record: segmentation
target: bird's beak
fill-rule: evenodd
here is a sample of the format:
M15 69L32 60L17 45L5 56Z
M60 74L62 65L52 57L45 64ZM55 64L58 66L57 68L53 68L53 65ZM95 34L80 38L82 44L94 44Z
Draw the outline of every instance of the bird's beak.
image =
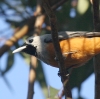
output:
M35 56L37 56L36 47L32 46L33 45L24 44L24 45L14 50L12 53L22 52Z
M27 48L27 45L25 45L23 46L18 48L13 51L12 53L15 53L20 52Z

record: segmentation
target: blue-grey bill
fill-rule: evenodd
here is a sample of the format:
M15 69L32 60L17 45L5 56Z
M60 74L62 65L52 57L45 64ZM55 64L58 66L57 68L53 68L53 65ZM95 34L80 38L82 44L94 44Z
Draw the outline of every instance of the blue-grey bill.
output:
M20 47L14 50L12 53L16 53L21 51L26 48L26 44L25 46Z

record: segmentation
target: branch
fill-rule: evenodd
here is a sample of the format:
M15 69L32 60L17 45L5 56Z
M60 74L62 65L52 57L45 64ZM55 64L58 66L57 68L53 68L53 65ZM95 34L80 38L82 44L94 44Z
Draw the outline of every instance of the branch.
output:
M36 76L36 71L35 70L37 66L37 59L33 56L32 55L31 60L30 66L29 77L28 88L28 92L27 99L33 99L34 91L34 84Z
M52 30L51 33L54 46L55 50L55 53L58 60L59 70L62 75L61 74L61 79L64 87L65 97L67 96L67 98L71 99L72 97L70 89L67 87L70 85L67 85L66 79L68 80L68 78L66 78L66 72L64 71L66 70L63 57L61 51L58 38L57 23L56 25L57 21L56 23L56 17L52 10L51 9L48 2L46 0L42 0L43 2L43 6L48 16L50 21L51 29Z
M33 56L31 56L30 67L29 79L28 86L28 94L27 99L33 99L34 91L34 84L36 76L36 71L35 70L37 67L37 58ZM35 21L34 28L33 36L34 34L34 36L39 35L40 35L42 28L42 26L44 22L45 18L45 14L42 13L42 10L44 9L42 9L40 0L37 0L37 5L36 9L35 14L37 17ZM41 16L38 16L39 15Z
M1 47L3 48L0 49L0 55L1 57L4 53L5 52L8 50L9 50L10 47L14 45L17 41L29 32L32 26L34 26L34 32L34 33L39 35L41 31L41 29L42 25L44 21L43 17L44 19L44 15L38 16L40 14L36 13L37 15L36 14L37 18L35 24L35 26L34 24L30 24L30 23L22 27L19 31L15 32L14 36L10 38L10 39L6 41L5 45ZM28 93L27 99L32 99L33 97L34 92L34 88L32 87L34 87L34 83L36 75L35 71L36 65L37 62L35 61L37 61L35 57L31 57L31 63L29 76L29 80ZM54 10L60 6L65 2L67 1L65 0L63 0L59 2L53 6L52 5L52 9L54 9ZM28 20L34 23L33 20L35 20L35 18L32 17L32 18ZM10 5L9 4L10 7L15 9L17 12L17 9L16 9ZM38 24L36 24L40 21L42 23ZM8 4L7 1L6 4Z
M93 2L93 17L94 27L95 31L100 31L99 27L100 29L100 24L99 20L100 22L99 17L99 0L92 0ZM99 25L99 26L98 27L98 25Z
M94 58L95 62L94 60L95 67L94 65L95 79L95 99L100 99L100 53L98 56L97 54ZM94 29L95 31L99 31L100 29L99 30L100 26L99 15L99 0L92 0L93 2L93 17L94 25Z
M37 60L33 55L31 58L30 68L29 81L28 90L28 94L27 99L32 99L34 94L34 85L36 74L36 72L34 68L38 67L37 66ZM32 34L36 35L40 35L41 29L42 31L42 26L44 22L45 18L45 12L43 15L43 8L42 8L40 0L38 0L37 3L36 11L35 12L36 17L37 16L34 27L34 33ZM57 8L62 4L63 4L65 0L62 0L62 2L61 0L59 4L59 2L52 7L52 9L56 9ZM41 16L38 16L39 15Z
M69 0L60 0L59 2L51 7L52 10L55 10Z
M13 37L12 37L8 40L6 41L4 45L0 48L0 57L7 51L9 50L11 46L12 46L21 38L27 33L29 27L27 26L29 25L25 25L25 26L16 33L15 33Z

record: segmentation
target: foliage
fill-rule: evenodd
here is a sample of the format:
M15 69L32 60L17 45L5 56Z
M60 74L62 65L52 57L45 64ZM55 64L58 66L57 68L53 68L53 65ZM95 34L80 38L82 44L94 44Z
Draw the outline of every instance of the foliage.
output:
M90 3L89 0L70 0L63 5L58 8L55 12L57 17L58 23L58 30L61 31L67 30L70 31L92 31L93 29L93 23L92 8ZM28 19L32 16L36 8L36 1L34 0L0 0L0 17L3 17L5 22L9 25L11 29L14 28L12 29L20 28L26 24ZM71 70L73 71L71 75L70 80L71 88L78 87L79 89L83 81L87 79L93 72L92 60L88 62L90 63L85 64L85 66L75 69ZM46 86L46 82L44 72L42 66L40 62L38 62L38 66L39 65L36 71L38 72L36 73L40 73L41 77L38 74L36 79L40 82L41 87L42 87L44 91L47 85ZM0 72L4 75L13 67L14 59L14 55L13 55L10 50L8 53L9 54L7 60L7 65L5 70ZM0 35L2 35L2 38L4 38L8 39L6 35L10 35L13 36L12 34L14 33L6 34L5 30L6 31L10 28L8 27L7 29L1 30ZM51 6L57 3L60 0L49 0ZM48 30L44 29L41 31L44 33L48 33ZM33 29L28 33L28 37L30 35L32 35ZM48 25L49 23L47 19L45 21L45 25ZM28 57L24 55L23 55L24 57ZM29 56L28 59L26 60L29 60ZM20 46L20 45L21 44L17 45ZM19 54L21 55L23 54Z

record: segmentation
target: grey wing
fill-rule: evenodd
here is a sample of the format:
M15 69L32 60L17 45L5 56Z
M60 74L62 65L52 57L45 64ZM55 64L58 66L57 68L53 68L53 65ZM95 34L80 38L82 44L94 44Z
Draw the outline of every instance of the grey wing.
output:
M60 31L62 32L58 32L58 39L61 40L67 39L75 37L89 37L87 38L94 37L100 37L100 32L95 32L81 31ZM49 35L47 34L44 40L44 42L46 42L47 43L52 42L52 38L50 34Z
M65 32L61 32L57 33L60 34L58 36L59 40L64 39L66 39L76 37L88 37L86 38L95 37L100 37L100 32L95 32L81 31L63 31Z

